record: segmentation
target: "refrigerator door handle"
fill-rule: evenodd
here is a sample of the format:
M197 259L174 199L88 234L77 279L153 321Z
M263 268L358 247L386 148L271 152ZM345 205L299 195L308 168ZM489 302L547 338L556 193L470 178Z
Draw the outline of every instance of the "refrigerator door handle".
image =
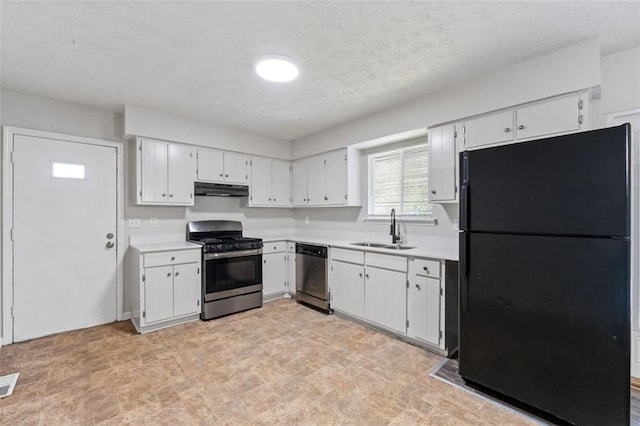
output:
M465 151L460 154L461 171L460 180L461 178L460 186L461 190L460 209L460 230L464 231L469 230L469 195L468 168L468 152Z
M469 277L469 234L466 232L461 232L460 235L459 269L460 283L460 301L462 311L467 311L469 307L468 283Z

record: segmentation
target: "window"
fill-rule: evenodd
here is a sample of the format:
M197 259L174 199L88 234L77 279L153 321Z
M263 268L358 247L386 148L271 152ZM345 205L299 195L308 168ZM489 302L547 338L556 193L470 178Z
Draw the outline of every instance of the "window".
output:
M428 200L428 148L426 143L369 155L369 217L388 216L393 208L398 216L431 217L432 207Z

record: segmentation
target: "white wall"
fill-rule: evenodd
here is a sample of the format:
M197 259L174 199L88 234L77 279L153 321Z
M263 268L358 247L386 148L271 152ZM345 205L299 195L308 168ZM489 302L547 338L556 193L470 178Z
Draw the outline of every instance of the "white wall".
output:
M610 55L602 59L602 76L603 80L602 89L602 114L608 114L614 112L625 111L640 107L640 46Z
M137 106L127 105L125 109L125 118L124 131L126 136L142 136L211 147L283 159L290 159L291 147L291 142L260 135L246 131L216 124L177 114Z

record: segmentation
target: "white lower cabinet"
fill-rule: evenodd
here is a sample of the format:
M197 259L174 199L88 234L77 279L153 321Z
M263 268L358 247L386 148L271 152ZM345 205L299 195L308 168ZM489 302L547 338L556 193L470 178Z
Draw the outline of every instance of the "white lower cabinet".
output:
M408 314L408 326L407 333L410 337L444 349L442 340L444 324L443 314L444 310L443 303L443 279L441 271L442 267L440 260L424 259L413 259L409 261Z
M287 242L287 277L286 290L291 296L295 295L296 289L296 244L293 242Z
M263 268L262 272L263 280L263 297L269 299L281 296L286 291L286 287L288 272L288 268L286 246L286 242L276 242L274 243L264 243L263 252Z
M333 260L331 268L331 308L359 318L364 318L365 294L364 266L356 264Z
M407 295L406 290L406 272L393 271L375 267L367 266L365 270L365 319L402 334L406 333L406 300Z
M137 331L141 333L181 323L198 319L201 311L201 251L199 247L188 250L146 252L142 249L131 246L131 252L127 258L127 278L131 281L132 315L131 319Z

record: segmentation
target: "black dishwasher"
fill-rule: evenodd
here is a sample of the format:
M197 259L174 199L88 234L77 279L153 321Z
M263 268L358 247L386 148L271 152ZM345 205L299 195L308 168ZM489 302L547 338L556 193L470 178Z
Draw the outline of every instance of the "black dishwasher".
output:
M328 250L326 246L296 243L296 293L295 297L297 301L317 308L330 313L328 285L328 267L327 256Z

